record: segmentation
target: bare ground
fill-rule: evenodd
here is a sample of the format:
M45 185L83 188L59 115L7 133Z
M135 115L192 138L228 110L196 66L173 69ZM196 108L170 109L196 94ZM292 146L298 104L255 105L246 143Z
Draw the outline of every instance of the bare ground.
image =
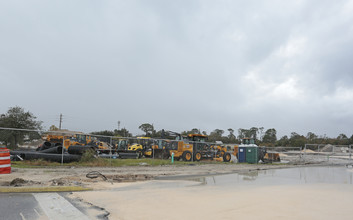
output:
M281 160L285 163L277 164L247 164L225 163L196 163L188 165L145 166L147 165L136 166L116 167L67 167L33 168L13 168L11 174L5 174L0 176L0 187L23 187L71 186L81 186L96 189L102 189L124 182L129 182L150 180L166 176L196 176L222 174L240 172L246 172L252 170L260 170L286 168L301 166L316 165L326 165L346 164L352 161L340 158L328 158L327 156L313 155L306 155L305 160L301 157L297 155L283 155ZM97 173L90 175L97 178L89 178L85 176L91 172L98 172L103 175L96 175Z
M129 187L133 185L143 185L145 180L179 177L183 178L197 176L247 172L253 170L281 169L302 166L330 166L348 164L353 164L349 157L329 157L325 155L301 155L281 155L283 163L279 164L255 164L217 163L208 164L202 163L196 163L188 165L145 166L147 165L120 167L77 167L23 168L13 168L12 173L0 175L0 187L15 187L19 188L57 186L81 186L95 189L88 192L76 192L69 195L73 201L79 201L81 206L85 207L88 217L104 219L231 219L237 218L252 219L272 219L276 218L291 219L331 219L335 217L342 219L352 219L352 212L345 207L353 205L351 198L353 191L351 186L341 185L339 187L332 185L284 186L269 186L255 187L247 189L234 187L230 190L215 190L211 188L179 187L171 189L138 187L127 190L113 190L119 188ZM158 204L158 211L150 207ZM191 181L184 181L183 184L192 184ZM93 179L87 177L86 174L92 174ZM179 207L177 213L175 207Z

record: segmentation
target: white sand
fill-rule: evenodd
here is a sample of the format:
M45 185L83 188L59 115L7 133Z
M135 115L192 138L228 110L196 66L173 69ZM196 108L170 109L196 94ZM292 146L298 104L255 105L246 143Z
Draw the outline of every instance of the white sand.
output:
M131 183L130 186L138 186L134 189L128 189L120 191L103 191L81 192L73 193L84 200L98 206L103 207L111 213L108 219L122 219L127 220L132 219L137 220L154 219L201 219L205 220L224 219L318 219L332 219L349 220L353 219L353 212L351 208L353 205L353 185L314 184L310 185L255 186L243 186L231 188L222 188L218 186L202 186L158 188L147 182L143 183Z

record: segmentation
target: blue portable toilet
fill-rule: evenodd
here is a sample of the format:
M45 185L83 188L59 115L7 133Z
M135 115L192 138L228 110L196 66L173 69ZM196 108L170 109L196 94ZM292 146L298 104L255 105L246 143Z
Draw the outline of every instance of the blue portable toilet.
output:
M239 145L238 152L238 163L245 163L246 161L246 147L240 146Z

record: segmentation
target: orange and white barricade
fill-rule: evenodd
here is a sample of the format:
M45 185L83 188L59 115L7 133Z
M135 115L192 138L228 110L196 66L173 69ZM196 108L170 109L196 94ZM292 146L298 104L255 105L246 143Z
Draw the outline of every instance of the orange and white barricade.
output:
M0 148L0 174L7 174L11 173L11 165L10 154L10 150L6 148Z

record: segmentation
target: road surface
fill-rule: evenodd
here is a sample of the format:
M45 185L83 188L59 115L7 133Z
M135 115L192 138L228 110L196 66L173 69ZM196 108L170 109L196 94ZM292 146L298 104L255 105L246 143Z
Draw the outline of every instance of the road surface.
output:
M78 206L78 203L75 202L66 197L67 193L11 193L7 194L0 194L0 220L30 220L45 219L54 220L71 219L80 220L97 219L97 216L93 217L88 216L85 208Z

